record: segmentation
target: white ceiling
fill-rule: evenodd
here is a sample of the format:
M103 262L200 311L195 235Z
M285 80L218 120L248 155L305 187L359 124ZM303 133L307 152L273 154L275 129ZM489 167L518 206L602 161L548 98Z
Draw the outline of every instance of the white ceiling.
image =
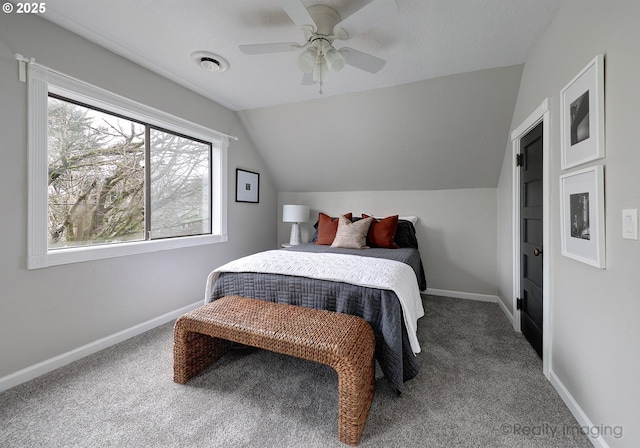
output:
M223 105L237 111L297 102L319 98L318 86L300 86L302 75L296 64L297 52L248 56L239 50L237 45L278 42L303 42L303 34L280 7L280 0L47 0L45 18ZM446 75L525 63L534 45L548 25L559 4L559 0L397 0L398 14L379 26L349 40L345 45L387 60L386 66L375 76L348 65L340 73L331 73L324 89L324 97L405 84ZM196 50L217 53L229 61L230 69L223 73L206 72L191 61L190 54ZM334 7L345 18L367 4L370 0L302 0L306 7L320 2Z

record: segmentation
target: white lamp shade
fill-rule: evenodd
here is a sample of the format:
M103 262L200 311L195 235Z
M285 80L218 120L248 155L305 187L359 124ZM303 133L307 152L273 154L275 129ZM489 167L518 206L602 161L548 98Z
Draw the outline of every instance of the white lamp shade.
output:
M309 220L309 207L304 205L283 205L283 222L291 222L296 223L305 222Z
M299 67L303 72L308 73L312 72L316 62L316 58L317 54L314 48L308 48L299 55L297 62Z
M340 52L333 48L330 48L326 53L325 57L328 64L330 68L334 71L340 71L344 67L345 63L344 56Z

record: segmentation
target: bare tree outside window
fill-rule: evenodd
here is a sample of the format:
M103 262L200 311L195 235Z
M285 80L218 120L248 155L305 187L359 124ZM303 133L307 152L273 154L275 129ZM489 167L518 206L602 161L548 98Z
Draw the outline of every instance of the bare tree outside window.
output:
M54 248L144 239L144 126L136 123L55 98L50 97L48 110L49 210L49 247Z
M195 235L211 232L210 205L211 201L209 183L210 161L210 145L195 140L154 129L150 131L151 145L151 183L150 187L151 207L151 238Z
M50 96L48 104L48 158L49 176L48 199L48 244L50 249L211 233L211 144L154 128L149 125L101 111L60 98ZM147 142L149 161L145 156ZM148 130L149 142L144 141Z

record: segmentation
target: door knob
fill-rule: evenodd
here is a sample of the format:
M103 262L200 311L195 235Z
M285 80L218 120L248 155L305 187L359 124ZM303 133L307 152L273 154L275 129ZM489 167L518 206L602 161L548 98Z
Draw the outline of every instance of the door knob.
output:
M533 253L534 256L539 256L542 252L542 250L538 248L534 248Z

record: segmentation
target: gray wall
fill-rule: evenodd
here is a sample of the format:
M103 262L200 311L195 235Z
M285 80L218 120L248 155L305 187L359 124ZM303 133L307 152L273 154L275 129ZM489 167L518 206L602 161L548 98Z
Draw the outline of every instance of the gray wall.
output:
M429 288L470 294L497 295L495 274L496 268L496 189L490 188L426 191L379 191L303 193L280 192L279 197L279 218L282 216L282 204L302 204L311 207L311 221L302 225L303 240L307 241L313 232L313 225L317 219L318 211L334 216L350 212L357 216L363 213L381 217L397 214L403 216L414 215L419 217L416 227L419 245ZM283 222L279 219L278 234L281 242L288 242L291 224Z
M0 21L0 145L2 156L0 167L0 226L3 235L0 256L0 378L22 369L193 303L202 300L206 277L213 268L233 258L276 246L277 196L273 181L236 114L35 16L2 13ZM27 85L18 80L18 64L14 57L15 52L35 58L38 62L90 83L207 127L238 136L240 140L229 145L229 172L228 243L219 244L61 266L31 271L26 271L27 225ZM234 202L236 166L261 173L260 204L242 204Z
M477 71L425 80L403 85L285 105L243 111L239 114L273 174L279 191L322 191L427 190L495 188L498 180L504 145L507 139L523 66L519 65Z
M640 265L640 241L622 239L621 212L622 208L640 208L640 152L638 146L640 55L639 51L640 31L637 21L640 16L640 1L597 2L591 1L566 1L525 65L512 123L513 130L548 97L550 110L551 247L545 249L551 252L551 380L564 387L574 405L595 425L623 426L623 437L604 436L610 447L640 446L640 387L637 382L640 369L640 295L638 291L638 276ZM605 53L606 131L606 158L586 165L604 164L605 171L606 269L601 270L562 256L560 252L559 182L560 164L559 92L587 63L600 53ZM506 231L499 233L498 254L499 294L511 299L511 281L507 274L511 269L511 249L510 236L511 204L505 199L510 193L512 163L504 163L498 190L498 228ZM504 159L510 158L510 146Z
M496 189L523 66L517 65L436 78L398 86L292 104L243 111L238 113L275 176L279 191L279 218L284 203L301 203L312 207L312 222L303 225L303 237L310 237L312 225L320 211L334 215L350 211L384 216L396 213L419 216L417 230L429 288L459 293L497 296L496 277ZM290 224L278 222L279 242L289 241Z

